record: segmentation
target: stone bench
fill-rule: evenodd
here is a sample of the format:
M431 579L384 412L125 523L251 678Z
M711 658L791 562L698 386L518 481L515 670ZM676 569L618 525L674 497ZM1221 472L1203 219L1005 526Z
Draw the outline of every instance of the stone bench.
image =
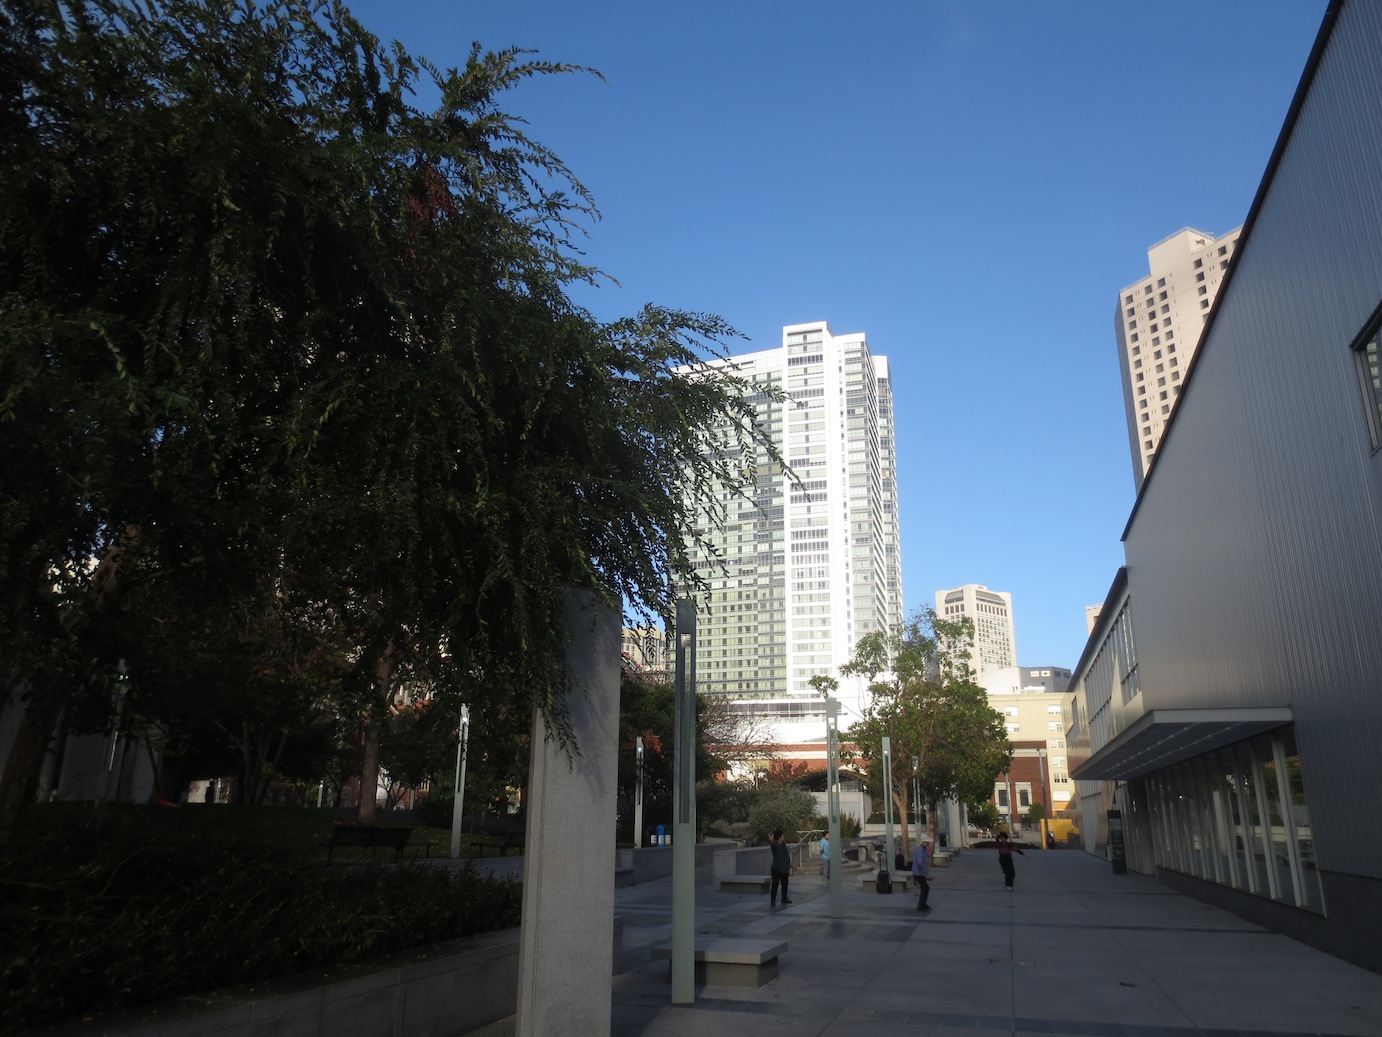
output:
M721 878L717 880L719 891L723 893L735 893L762 894L770 892L771 882L771 875L735 875Z
M945 851L936 851L933 856L932 863L933 867L948 867L952 853Z
M751 988L764 986L778 977L778 958L788 947L787 942L762 939L723 937L697 937L694 945L696 982L711 985ZM671 968L672 948L670 944L657 944L650 949L652 959L667 959Z
M913 876L908 872L894 872L892 874L892 892L900 892L905 891ZM861 890L869 891L876 891L877 872L860 877Z

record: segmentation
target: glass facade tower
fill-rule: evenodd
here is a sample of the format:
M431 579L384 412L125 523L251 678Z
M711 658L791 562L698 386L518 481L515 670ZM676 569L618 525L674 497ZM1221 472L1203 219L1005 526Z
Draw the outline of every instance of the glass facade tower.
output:
M792 742L818 737L825 707L808 681L818 675L838 677L838 667L850 659L858 638L873 631L899 628L903 617L891 384L886 358L872 355L864 334L834 335L826 323L785 326L780 348L734 357L729 363L754 389L755 412L791 468L791 477L777 470L765 449L756 458L756 481L747 496L734 497L724 490L718 505L726 510L724 527L713 534L713 548L692 558L710 591L698 604L697 691L726 697L737 710L769 719L777 741ZM840 696L847 718L861 707L861 689L842 682Z

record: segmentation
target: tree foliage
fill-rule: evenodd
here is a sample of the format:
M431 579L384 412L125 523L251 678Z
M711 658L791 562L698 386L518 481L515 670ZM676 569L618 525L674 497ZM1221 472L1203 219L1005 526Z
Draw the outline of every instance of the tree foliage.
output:
M794 841L798 831L807 828L816 810L816 801L809 792L793 784L765 781L756 788L748 813L747 821L753 840L765 844L774 830L781 829L790 841Z
M0 651L27 700L26 720L0 787L0 827L31 797L43 750L61 715L105 726L120 675L132 706L172 744L238 719L242 742L267 759L327 711L359 719L365 788L374 788L380 726L409 682L458 691L481 710L499 688L511 709L542 711L561 740L561 588L594 587L611 603L666 616L675 577L694 582L686 551L701 535L687 504L697 488L743 481L731 453L706 449L713 434L765 442L734 376L687 377L682 368L722 354L734 331L716 316L655 307L607 324L572 303L568 287L600 278L571 245L597 215L586 187L499 102L504 92L530 77L588 71L475 45L462 68L443 71L371 36L340 4L323 0L11 0L0 15L0 430ZM440 98L432 111L415 104L423 90ZM175 700L205 700L189 717ZM267 708L286 697L291 717Z
M913 777L917 779L922 801L930 808L944 798L968 802L985 799L991 792L994 778L1006 768L1012 754L1003 717L989 706L985 690L975 683L969 661L973 639L972 621L965 617L958 621L942 620L929 607L912 616L899 636L873 633L860 638L853 660L840 670L846 676L861 675L868 679L871 703L845 736L855 747L850 755L868 770L868 790L876 796L893 795L898 817L907 817ZM890 737L892 789L882 788L882 737ZM912 758L919 760L915 773L911 767Z

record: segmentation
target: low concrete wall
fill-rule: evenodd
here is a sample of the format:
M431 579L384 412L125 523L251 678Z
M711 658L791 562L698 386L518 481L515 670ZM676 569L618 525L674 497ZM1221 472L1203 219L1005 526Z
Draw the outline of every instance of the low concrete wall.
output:
M184 997L35 1033L33 1037L417 1037L421 1035L464 1034L515 1014L517 996L520 929L515 928L402 953L376 965L322 970L278 983L216 991L205 995ZM622 918L615 918L612 972L617 971L622 950Z
M771 867L771 848L766 846L740 848L730 847L714 847L713 862L713 877L716 881L739 875L769 875Z
M648 847L642 848L624 847L616 849L616 869L632 868L634 873L633 885L669 877L672 873L672 847ZM697 871L697 883L709 884L710 874L702 876L701 871L711 865L715 851L724 847L711 843L700 843L695 846L695 859Z

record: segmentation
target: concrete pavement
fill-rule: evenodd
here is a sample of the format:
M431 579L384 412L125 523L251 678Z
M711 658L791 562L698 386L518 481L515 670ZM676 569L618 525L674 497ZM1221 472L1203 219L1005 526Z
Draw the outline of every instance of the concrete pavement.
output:
M913 892L885 896L859 889L859 872L845 871L844 917L831 919L826 887L814 872L793 877L791 906L770 908L766 896L726 895L705 884L696 886L696 933L787 939L778 979L759 989L700 987L693 1006L671 1006L668 964L649 959L650 945L671 939L671 879L617 890L616 911L624 918L622 966L613 982L612 1037L709 1037L736 1033L761 1037L864 1037L1016 1033L1097 1037L1172 1037L1250 1035L1382 1035L1382 977L1134 875L1113 875L1108 863L1076 850L1030 851L1018 858L1016 887L1005 891L994 850L968 850L933 872L930 914L918 913ZM513 1018L474 1032L480 1037L512 1035Z

